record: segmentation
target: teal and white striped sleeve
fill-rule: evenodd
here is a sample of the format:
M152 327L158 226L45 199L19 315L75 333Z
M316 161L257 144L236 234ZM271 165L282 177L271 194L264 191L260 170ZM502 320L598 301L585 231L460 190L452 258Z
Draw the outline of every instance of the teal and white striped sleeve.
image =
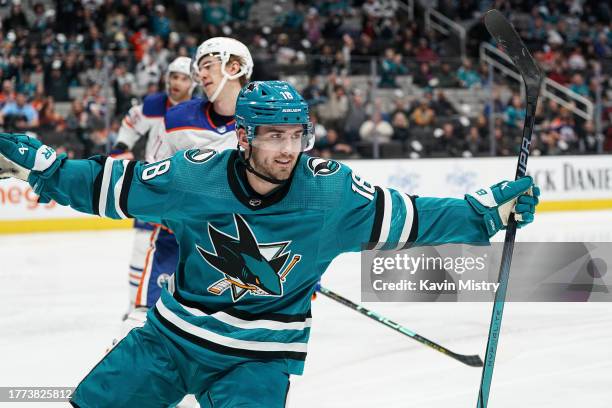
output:
M172 158L151 164L140 162L114 159L109 157L98 156L85 160L65 160L57 171L50 178L43 178L33 173L28 180L43 203L54 199L59 205L66 205L82 212L115 219L136 218L146 221L160 223L162 218L167 219L180 217L179 206L173 205L178 195L173 188L173 179L180 166L180 157Z
M454 243L488 243L488 235L482 215L478 214L464 199L422 197L414 196L389 188L370 185L351 171L346 177L343 198L336 212L337 219L335 223L338 233L337 240L342 251L358 251L365 247L382 250L400 249L415 245Z
M365 247L380 249L399 249L416 240L419 220L415 207L414 197L393 189L378 187L370 184L344 165L338 177L343 177L340 203L334 213L334 226L338 244L342 252L349 251L359 251Z

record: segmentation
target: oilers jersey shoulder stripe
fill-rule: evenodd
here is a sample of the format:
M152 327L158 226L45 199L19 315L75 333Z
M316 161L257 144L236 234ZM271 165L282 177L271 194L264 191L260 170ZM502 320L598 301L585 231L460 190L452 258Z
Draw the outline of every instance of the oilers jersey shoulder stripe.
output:
M166 132L169 133L182 130L207 131L211 131L222 134L235 130L235 121L230 122L220 128L214 125L210 117L209 111L213 105L201 98L196 98L178 105L168 110L165 117Z
M144 116L151 118L163 118L167 110L168 106L168 96L165 92L155 93L156 94L149 95L144 98L143 103L142 111Z

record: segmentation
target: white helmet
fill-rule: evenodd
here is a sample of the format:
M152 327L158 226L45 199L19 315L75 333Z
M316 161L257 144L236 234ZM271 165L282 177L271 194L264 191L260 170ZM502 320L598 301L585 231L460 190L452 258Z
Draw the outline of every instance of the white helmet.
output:
M166 82L166 90L168 93L170 86L169 80L170 78L170 74L174 72L186 75L190 78L192 83L190 93L191 94L196 85L196 84L192 76L192 71L191 58L185 57L178 57L170 63L166 72L165 78Z
M219 57L221 61L221 71L223 75L223 79L213 94L209 99L212 103L216 99L227 81L237 79L244 75L248 81L251 76L254 64L250 53L247 47L240 41L227 37L213 37L203 42L197 49L195 58L193 62L194 72L199 81L199 63L202 58L208 55L214 55ZM240 57L240 71L234 75L230 75L225 69L226 65L232 55Z

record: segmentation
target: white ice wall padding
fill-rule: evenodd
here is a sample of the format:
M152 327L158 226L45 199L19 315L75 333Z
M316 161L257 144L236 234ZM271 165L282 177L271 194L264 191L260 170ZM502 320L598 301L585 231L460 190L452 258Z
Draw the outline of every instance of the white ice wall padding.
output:
M425 196L447 196L461 198L467 192L471 192L481 187L489 186L504 179L513 179L516 166L516 157L505 158L439 159L356 160L344 162L369 183L393 188L403 192ZM612 199L612 155L589 156L533 157L529 159L528 170L542 190L542 201L584 200L593 199ZM86 217L86 215L53 203L43 205L37 204L36 197L27 183L16 180L0 180L0 222L4 220L26 220Z

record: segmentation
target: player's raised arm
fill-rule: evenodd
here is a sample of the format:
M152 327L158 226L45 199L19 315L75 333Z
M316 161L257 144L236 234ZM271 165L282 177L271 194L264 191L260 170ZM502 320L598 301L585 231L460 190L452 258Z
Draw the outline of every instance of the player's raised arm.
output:
M532 222L538 201L539 189L533 185L533 181L529 176L516 181L498 183L490 188L479 189L476 193L466 195L465 199L422 197L413 196L388 188L372 186L349 169L345 169L344 197L337 211L338 240L342 250L357 251L364 244L368 243L376 249L400 249L409 245L453 243L487 243L490 237L506 226L511 212L515 212L519 227Z
M15 134L0 134L0 178L13 177L28 181L36 194L40 196L39 202L44 203L54 200L60 204L70 206L78 211L116 219L137 217L152 222L159 222L163 219L179 217L178 207L172 205L176 195L172 189L174 173L173 159L151 164L99 156L85 160L67 160L65 154L57 155L52 148L31 137Z

